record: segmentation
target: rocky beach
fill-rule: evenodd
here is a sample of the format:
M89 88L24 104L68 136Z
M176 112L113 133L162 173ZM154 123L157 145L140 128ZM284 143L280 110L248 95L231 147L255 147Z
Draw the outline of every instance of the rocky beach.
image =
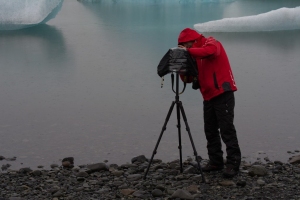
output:
M131 162L122 165L110 164L106 162L77 166L74 161L73 157L62 158L61 165L54 164L50 166L52 168L47 170L42 166L37 166L36 170L25 167L18 170L11 170L9 164L3 164L1 168L0 177L0 200L89 200L134 199L153 199L157 200L174 199L178 200L183 199L200 199L211 200L234 199L249 200L260 199L277 200L279 199L300 200L300 155L295 154L286 164L280 161L271 161L266 157L263 161L259 160L253 163L243 161L238 175L231 179L226 179L222 177L222 172L217 172L203 173L207 183L202 182L202 176L197 167L197 163L193 158L189 157L183 161L183 173L180 172L180 161L164 162L159 159L154 159L145 180L144 178L145 172L150 161L143 155L132 158ZM16 158L6 158L0 155L0 160L15 160ZM201 160L201 165L205 164L208 160Z

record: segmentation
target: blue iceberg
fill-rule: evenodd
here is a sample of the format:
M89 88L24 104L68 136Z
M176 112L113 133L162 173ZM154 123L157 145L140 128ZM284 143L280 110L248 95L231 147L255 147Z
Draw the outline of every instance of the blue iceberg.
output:
M194 26L195 29L200 32L253 32L268 31L272 31L291 30L300 29L300 7L290 8L284 8L286 7L257 15L234 18L226 18L219 20L196 24Z
M62 6L64 0L0 0L0 30L12 30L25 28L45 23L51 19L55 17L60 10Z

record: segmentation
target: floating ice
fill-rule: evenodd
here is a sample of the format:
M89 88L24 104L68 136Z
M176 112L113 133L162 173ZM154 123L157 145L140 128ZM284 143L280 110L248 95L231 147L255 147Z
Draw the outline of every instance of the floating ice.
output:
M194 24L194 28L200 32L249 32L270 31L289 30L300 29L300 6L295 8L282 8L265 13L253 16L249 16L234 18L226 18L219 20L207 22L206 23Z
M215 3L224 2L232 2L237 0L158 0L160 1L154 0L109 0L105 1L101 0L77 0L77 1L85 3L100 3L98 2L105 3L114 3L112 4L119 3L131 3L148 4L165 4L163 3L172 4L182 4L195 3L195 1L202 3L208 3L217 2Z
M24 28L40 24L45 23L56 16L56 15L60 10L62 6L64 0L0 0L0 30L11 30Z

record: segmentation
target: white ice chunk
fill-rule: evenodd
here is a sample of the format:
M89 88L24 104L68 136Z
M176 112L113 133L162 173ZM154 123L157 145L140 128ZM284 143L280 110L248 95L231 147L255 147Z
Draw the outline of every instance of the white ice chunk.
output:
M195 0L162 0L156 1L158 0L112 0L108 1L96 0L77 0L77 1L85 3L100 3L98 2L105 3L113 3L111 4L120 3L131 3L148 4L184 4L195 3ZM232 2L237 0L197 0L197 2L204 3L217 3L221 2L223 3L228 2Z
M196 24L194 26L195 29L200 32L251 32L268 31L291 30L300 29L300 7L290 8L286 8L282 8L258 15L241 17L235 18L226 18L219 20Z
M10 30L19 29L40 24L45 23L56 16L56 15L60 10L62 6L64 0L0 0L0 30Z

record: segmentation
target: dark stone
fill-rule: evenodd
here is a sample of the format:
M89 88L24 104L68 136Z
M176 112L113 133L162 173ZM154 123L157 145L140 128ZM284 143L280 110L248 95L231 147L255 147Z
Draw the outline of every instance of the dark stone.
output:
M53 169L59 167L58 164L52 164L49 166Z
M254 175L261 176L265 176L267 174L267 170L264 166L260 165L252 165L250 169L247 171L249 171L249 175L252 176L256 176Z
M279 161L274 161L274 164L281 165L283 165L283 162Z
M99 163L95 164L87 165L86 168L89 169L85 172L90 173L91 173L99 171L108 171L108 166L104 163Z
M39 176L43 174L42 173L40 170L35 170L30 173L35 176Z
M133 163L138 162L142 163L148 160L147 159L144 155L143 155L142 155L132 158L131 162Z
M0 160L4 160L5 158L6 157L0 156Z
M14 158L5 158L5 160L10 161L15 161L16 159L16 157L12 157Z
M73 166L74 162L74 157L67 157L63 159L62 162L69 161L71 165L72 164Z
M119 166L116 164L110 164L109 167L117 169Z
M5 164L3 165L2 165L1 169L4 171L8 169L11 165L9 164Z
M69 161L63 161L62 164L63 167L66 168L72 168L75 166Z
M190 166L186 168L183 172L185 174L196 174L198 170L194 167L192 166Z
M244 187L246 186L246 181L242 180L238 180L236 184L237 186Z
M158 189L154 189L152 192L152 196L155 197L159 197L163 196L163 192L162 191Z
M82 171L76 174L78 175L75 176L80 177L87 177L90 175L86 172Z
M292 164L296 164L300 163L300 155L296 155L298 156L294 156L290 158L289 163Z
M174 193L173 193L171 197L173 198L188 199L194 199L194 198L188 191L181 189L176 190Z
M30 168L26 167L27 168L22 168L18 171L21 173L25 173L24 174L32 172L32 170Z

